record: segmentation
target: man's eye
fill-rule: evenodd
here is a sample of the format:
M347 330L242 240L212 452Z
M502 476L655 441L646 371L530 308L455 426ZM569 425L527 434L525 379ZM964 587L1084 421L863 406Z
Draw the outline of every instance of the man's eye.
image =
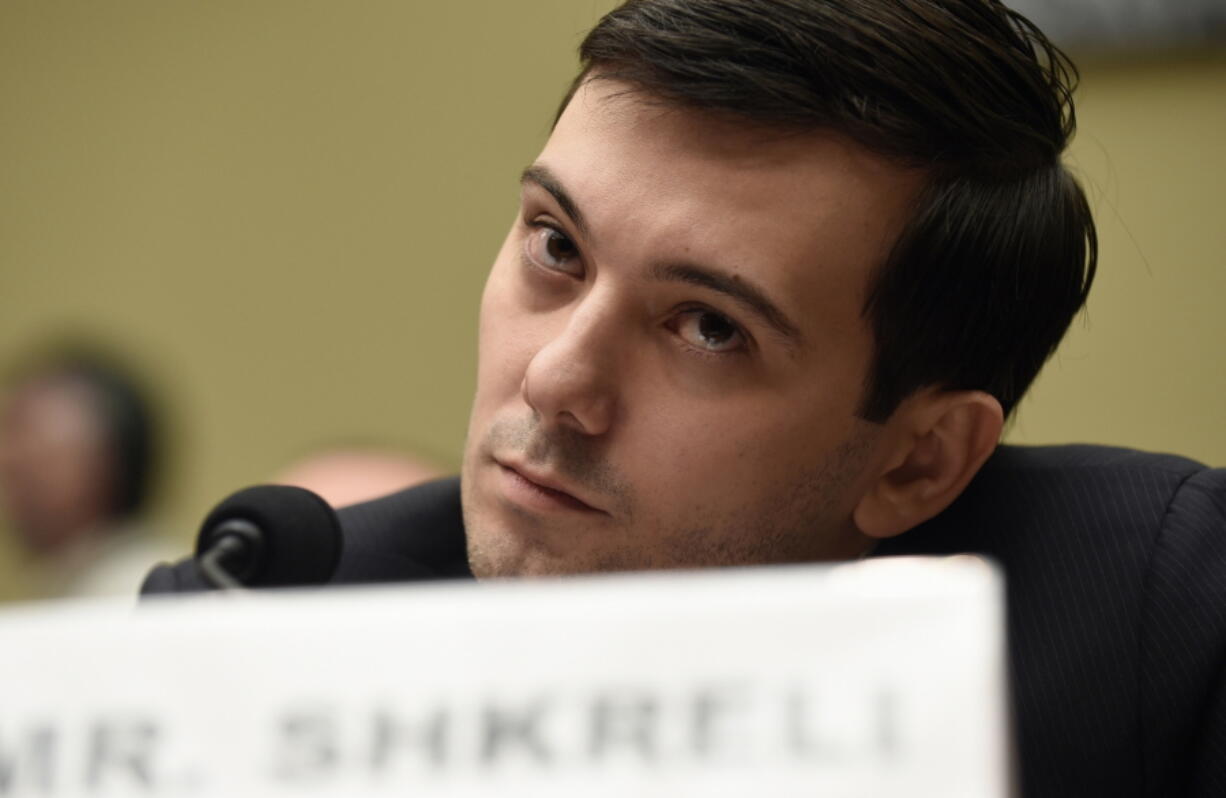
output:
M581 276L583 271L579 258L578 249L570 238L555 228L546 225L536 224L525 239L524 248L525 254L533 263L548 270L561 272L575 276Z
M706 309L692 309L681 312L675 323L675 331L684 340L695 348L712 353L726 353L743 349L747 343L746 337L735 323L722 314Z

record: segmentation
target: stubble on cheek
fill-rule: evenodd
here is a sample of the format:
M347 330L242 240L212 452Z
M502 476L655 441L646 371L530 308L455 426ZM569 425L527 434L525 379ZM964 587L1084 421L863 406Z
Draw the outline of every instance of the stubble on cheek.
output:
M815 457L810 466L789 472L786 476L755 484L748 479L719 493L720 497L740 495L741 501L710 503L692 502L689 511L675 527L659 529L650 553L652 560L638 567L665 568L727 567L850 559L861 554L868 542L853 528L846 506L854 503L853 487L864 469L875 440L875 433L867 428L855 431L832 450Z

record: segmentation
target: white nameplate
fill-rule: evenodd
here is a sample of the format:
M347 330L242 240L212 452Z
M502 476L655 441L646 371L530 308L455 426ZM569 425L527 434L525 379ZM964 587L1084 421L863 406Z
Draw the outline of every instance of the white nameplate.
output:
M402 796L688 798L727 796L1002 798L1008 793L1001 585L992 568L972 558L869 560L839 567L802 567L474 585L452 584L162 600L136 608L78 604L32 606L0 612L0 797L191 796L197 798Z

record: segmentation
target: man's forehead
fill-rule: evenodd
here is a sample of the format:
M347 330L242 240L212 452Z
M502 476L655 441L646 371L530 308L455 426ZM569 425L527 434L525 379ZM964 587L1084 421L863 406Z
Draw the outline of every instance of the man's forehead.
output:
M680 107L613 80L589 80L580 88L560 118L540 158L573 187L591 182L596 188L601 178L619 185L621 195L640 186L661 195L673 189L682 197L697 186L710 183L723 189L702 198L717 204L721 200L759 208L765 199L778 199L780 205L825 202L833 209L852 210L856 203L874 206L874 217L900 226L926 177L920 170L906 168L863 147L840 133L821 129L803 131L770 127L704 111Z
M805 154L807 141L817 138L833 138L828 135L776 129L726 115L675 105L655 96L611 80L590 80L579 89L560 118L546 147L579 143L614 150L621 145L680 158L678 165L705 162L743 170L778 168Z

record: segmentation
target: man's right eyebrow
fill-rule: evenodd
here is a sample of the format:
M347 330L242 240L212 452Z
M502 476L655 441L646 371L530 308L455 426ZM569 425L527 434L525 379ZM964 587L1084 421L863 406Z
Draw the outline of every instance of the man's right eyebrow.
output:
M654 266L651 270L651 275L655 280L685 283L702 287L729 297L755 314L777 333L794 357L805 340L802 332L777 305L772 302L764 291L745 280L717 269L688 263L666 263Z
M589 235L589 229L582 213L573 199L565 189L556 175L543 164L536 163L529 166L522 172L520 180L521 185L530 183L540 187L550 194L562 209L570 218L582 234Z

